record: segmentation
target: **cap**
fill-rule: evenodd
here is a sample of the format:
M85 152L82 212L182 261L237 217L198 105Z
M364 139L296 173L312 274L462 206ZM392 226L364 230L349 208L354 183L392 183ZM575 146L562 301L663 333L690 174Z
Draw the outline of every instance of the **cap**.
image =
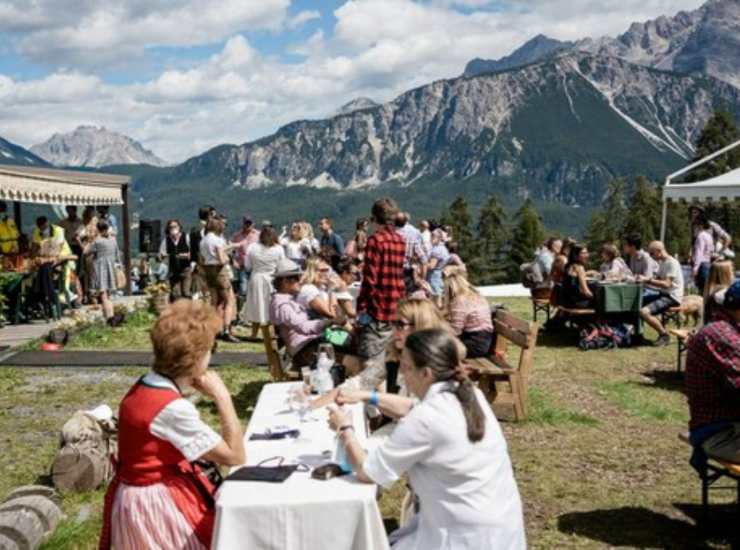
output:
M249 214L245 214L242 219L243 224L251 224L253 223L253 219L252 218Z
M275 279L287 277L301 276L303 273L299 265L292 261L286 258L283 258L278 261L276 268L276 272L274 276Z
M740 309L740 280L734 282L731 286L716 293L714 298L717 303L730 310L735 310Z

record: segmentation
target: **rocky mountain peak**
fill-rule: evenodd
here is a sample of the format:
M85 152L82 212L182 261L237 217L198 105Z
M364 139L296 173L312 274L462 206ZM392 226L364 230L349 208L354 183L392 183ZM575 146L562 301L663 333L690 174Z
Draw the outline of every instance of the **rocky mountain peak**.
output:
M373 108L380 105L368 97L359 97L350 101L339 108L332 116L346 115L356 111Z
M40 157L57 166L92 167L99 167L109 165L132 164L147 164L155 166L165 166L167 163L132 138L105 128L92 125L80 125L73 131L69 133L56 133L46 142L32 146L30 150Z

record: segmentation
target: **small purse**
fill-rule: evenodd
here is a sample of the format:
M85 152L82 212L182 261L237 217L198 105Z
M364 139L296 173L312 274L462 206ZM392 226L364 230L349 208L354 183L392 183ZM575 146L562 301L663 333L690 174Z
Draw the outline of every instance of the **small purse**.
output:
M297 464L283 465L284 458L275 456L264 460L254 466L245 466L235 471L226 478L225 481L252 481L281 483L288 479L295 471L307 472L311 469L305 464ZM264 466L264 464L277 459L278 463L277 466Z

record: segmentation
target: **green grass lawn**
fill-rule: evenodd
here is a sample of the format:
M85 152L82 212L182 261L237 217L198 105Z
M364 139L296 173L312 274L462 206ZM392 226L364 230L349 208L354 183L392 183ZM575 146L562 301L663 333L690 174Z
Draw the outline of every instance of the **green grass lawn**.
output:
M581 352L566 339L541 334L529 389L531 417L523 423L502 423L524 505L528 541L531 548L730 548L730 544L720 533L728 527L720 523L714 535L704 535L695 525L700 503L699 480L688 464L689 450L676 436L687 427L688 412L680 375L675 374L675 347ZM60 426L75 411L106 403L115 408L126 390L145 369L47 369L4 369L0 381L0 461L0 497L17 486L43 480L55 453ZM44 549L94 549L100 523L102 492L64 497L65 520ZM80 349L147 349L147 328L154 318L143 312L136 314L124 328L112 329L94 327L76 336L69 347ZM233 396L241 418L247 423L262 385L270 380L266 370L245 366L232 366L219 369ZM400 485L383 495L380 505L385 520L396 520L403 489ZM527 299L501 300L519 316L530 319L531 311ZM208 422L217 423L212 405L204 399L198 406ZM734 493L713 495L712 502L727 502Z

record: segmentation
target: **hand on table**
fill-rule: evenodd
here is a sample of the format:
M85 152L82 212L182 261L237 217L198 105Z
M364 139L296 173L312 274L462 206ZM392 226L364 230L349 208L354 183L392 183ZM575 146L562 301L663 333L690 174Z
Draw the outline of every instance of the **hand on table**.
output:
M335 403L338 394L340 390L336 388L329 392L311 401L311 409L318 409L326 406Z
M230 394L228 389L218 374L214 371L209 370L204 374L193 379L193 387L197 390L215 400L224 399L230 399Z

